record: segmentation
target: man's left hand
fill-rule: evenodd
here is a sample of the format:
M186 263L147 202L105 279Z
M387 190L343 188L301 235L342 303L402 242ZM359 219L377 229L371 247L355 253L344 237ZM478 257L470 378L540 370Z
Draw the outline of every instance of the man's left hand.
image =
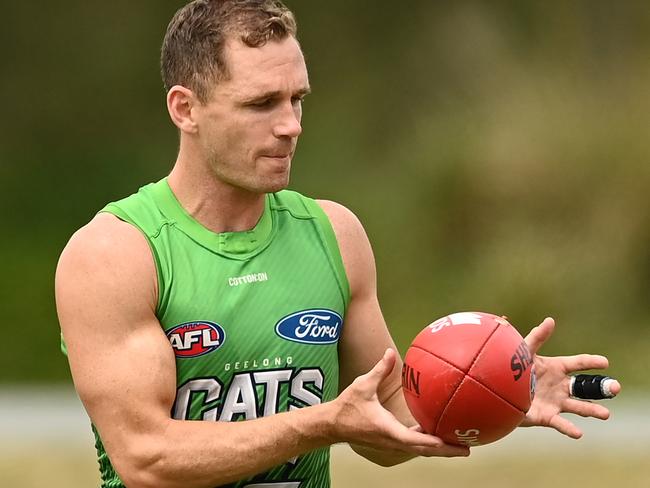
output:
M537 380L535 396L531 406L521 426L543 426L550 427L576 440L582 436L582 431L570 421L560 416L561 413L569 413L605 420L609 418L609 410L602 405L570 397L570 375L579 371L595 369L604 369L608 367L608 359L600 355L582 354L570 356L547 357L538 355L538 351L554 331L555 323L553 319L547 318L539 325L531 330L525 339L528 346L535 359L534 363ZM615 396L620 392L621 386L617 381L613 381L610 386L611 393Z

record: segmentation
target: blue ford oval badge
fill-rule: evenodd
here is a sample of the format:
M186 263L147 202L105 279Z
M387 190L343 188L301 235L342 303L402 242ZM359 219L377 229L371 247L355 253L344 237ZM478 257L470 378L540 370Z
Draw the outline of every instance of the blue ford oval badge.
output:
M301 343L322 345L336 343L340 335L343 321L341 316L336 312L326 309L311 309L294 313L284 317L276 324L275 329L276 333L281 337L288 340Z

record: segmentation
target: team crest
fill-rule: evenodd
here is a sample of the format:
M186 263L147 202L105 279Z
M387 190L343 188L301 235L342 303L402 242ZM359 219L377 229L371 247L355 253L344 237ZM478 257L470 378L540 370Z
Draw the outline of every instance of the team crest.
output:
M225 331L221 326L215 323L206 321L196 321L192 322L188 322L175 326L166 333L177 358L189 358L201 356L214 351L221 347L225 341Z

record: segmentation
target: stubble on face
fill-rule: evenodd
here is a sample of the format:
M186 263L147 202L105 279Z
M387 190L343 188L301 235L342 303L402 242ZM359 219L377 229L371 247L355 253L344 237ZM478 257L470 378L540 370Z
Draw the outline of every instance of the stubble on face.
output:
M232 40L227 43L225 57L230 75L228 79L220 82L214 88L210 99L199 111L199 136L207 164L216 179L222 183L243 191L255 193L267 193L281 190L288 185L292 160L301 130L302 100L309 91L309 81L303 56L298 43L292 36L278 41L270 41L259 48L251 48L238 41Z

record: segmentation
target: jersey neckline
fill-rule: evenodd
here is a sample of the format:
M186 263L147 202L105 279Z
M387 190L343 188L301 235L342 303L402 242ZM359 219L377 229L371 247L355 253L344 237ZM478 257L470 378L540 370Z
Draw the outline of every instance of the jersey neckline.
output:
M262 251L271 240L274 228L274 221L271 209L271 202L270 195L266 193L264 210L258 222L252 229L246 231L217 233L209 230L188 213L178 200L169 185L167 177L163 179L153 185L153 195L159 207L166 217L191 238L203 246L219 254L239 259L245 259Z

